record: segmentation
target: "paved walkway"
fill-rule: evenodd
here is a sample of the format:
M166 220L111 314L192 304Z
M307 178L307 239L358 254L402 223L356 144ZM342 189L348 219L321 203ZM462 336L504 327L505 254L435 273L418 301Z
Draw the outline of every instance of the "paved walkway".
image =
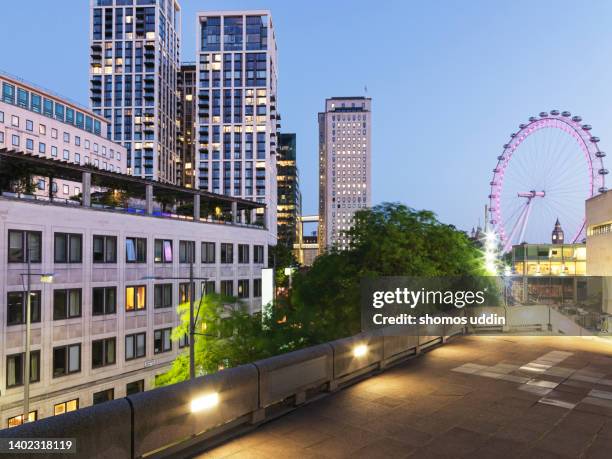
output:
M266 424L250 433L202 454L198 458L391 458L411 457L420 459L457 457L478 458L612 458L612 346L585 339L562 337L497 337L472 336L458 338L419 357Z

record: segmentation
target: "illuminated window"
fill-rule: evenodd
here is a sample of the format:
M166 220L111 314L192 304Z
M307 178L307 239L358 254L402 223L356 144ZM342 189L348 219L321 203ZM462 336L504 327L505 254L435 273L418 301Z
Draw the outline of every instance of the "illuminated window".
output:
M21 425L23 424L24 416L22 415L17 415L19 416L15 416L8 419L8 428L16 427ZM28 417L28 422L33 422L37 420L37 411L30 411Z
M141 285L139 286L132 286L126 287L126 311L142 310L146 309L146 286Z
M59 403L54 405L54 415L60 415L68 412L75 411L79 408L79 399L77 398L65 402Z

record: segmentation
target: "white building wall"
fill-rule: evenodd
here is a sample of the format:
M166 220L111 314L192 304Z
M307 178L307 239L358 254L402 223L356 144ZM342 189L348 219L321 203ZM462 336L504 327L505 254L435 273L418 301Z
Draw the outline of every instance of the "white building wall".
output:
M253 280L261 278L262 264L254 264L253 245L264 246L264 260L267 260L268 232L263 229L208 223L200 223L103 211L89 208L76 208L4 198L0 198L0 345L0 428L7 428L7 420L22 412L23 386L7 389L6 356L25 351L25 325L7 325L7 291L23 291L21 275L27 271L24 263L8 263L8 230L42 231L42 263L32 265L33 272L54 273L54 284L41 284L37 275L32 277L32 290L41 290L41 322L32 324L32 350L41 350L41 381L31 384L31 410L37 410L39 419L53 415L54 404L78 397L81 408L92 404L93 393L109 388L114 388L116 398L125 395L126 383L144 379L146 389L153 388L155 375L164 372L180 350L176 342L172 342L172 351L155 355L153 351L153 330L179 325L175 308L154 309L154 283L173 283L173 306L178 303L178 284L187 280L156 281L142 279L151 276L188 277L189 264L179 264L179 240L196 241L195 277L206 277L215 282L215 290L219 292L221 280L231 280L236 295L238 279L249 279L250 298L245 300L252 312L260 309L260 298L255 298ZM55 232L79 233L83 235L82 264L54 264L53 237ZM81 318L53 321L53 289L82 288ZM53 347L81 342L81 372L53 378ZM117 314L93 316L91 303L92 287L117 286ZM106 337L116 337L116 364L92 370L91 355L91 342ZM94 264L92 258L93 235L111 235L117 237L117 264ZM125 237L143 237L147 239L147 262L143 264L126 264ZM125 334L146 331L146 357L125 361ZM125 310L125 288L130 285L146 285L146 310L129 312ZM173 263L166 265L154 263L154 239L171 239L173 243ZM216 243L216 264L201 264L201 245L203 241ZM234 264L220 264L220 246L222 242L234 243ZM250 245L249 264L237 264L239 243Z

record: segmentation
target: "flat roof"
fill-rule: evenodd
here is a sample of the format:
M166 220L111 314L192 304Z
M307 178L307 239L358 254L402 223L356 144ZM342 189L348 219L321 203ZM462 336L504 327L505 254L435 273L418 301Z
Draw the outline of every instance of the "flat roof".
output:
M0 152L0 165L2 160L9 160L12 164L21 163L27 165L31 170L32 175L49 176L70 181L81 182L83 173L88 172L92 174L92 185L107 188L126 188L132 190L136 187L140 187L144 192L146 185L152 185L158 196L163 195L182 195L186 197L198 195L206 201L227 204L236 203L239 209L250 209L265 208L266 204L240 198L213 193L197 189L183 187L120 173L103 170L90 165L82 165L61 160L51 159L1 147Z

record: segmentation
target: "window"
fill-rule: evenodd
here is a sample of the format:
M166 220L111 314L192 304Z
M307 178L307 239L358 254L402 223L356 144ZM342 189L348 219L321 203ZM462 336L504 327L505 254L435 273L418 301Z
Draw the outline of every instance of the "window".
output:
M26 321L26 312L27 306L26 301L26 293L22 291L15 292L7 292L7 325L15 325L24 324ZM30 291L30 318L31 322L40 322L41 318L41 291Z
M93 394L93 405L95 405L109 401L112 401L114 398L114 389L110 388Z
M69 193L69 185L65 184L63 186L63 194L68 195Z
M51 130L51 136L53 139L57 139L58 137L58 133L57 129L53 128Z
M146 353L146 332L136 334L126 335L125 340L125 361L130 360L138 358L144 357Z
M0 123L4 123L4 112L0 111Z
M80 146L81 144L81 138L79 136L75 136L75 144L76 146Z
M187 333L183 333L185 334L181 335L178 341L178 344L179 348L183 348L188 346L189 344L189 336Z
M82 263L82 234L62 233L54 233L54 259L55 263Z
M19 127L19 117L14 115L12 115L11 120L11 125L15 127Z
M155 239L154 244L154 261L157 263L172 263L172 241L170 240Z
M241 298L249 298L249 280L247 279L239 279L238 282L238 297Z
M57 147L55 146L51 146L51 156L53 157L57 157Z
M26 120L26 130L32 132L33 132L33 122L30 120Z
M189 282L184 282L179 284L179 302L182 303L188 302L191 294L189 287ZM195 291L195 284L196 283L192 284L194 288L194 293Z
M253 250L254 248L253 258L253 262L256 264L263 264L264 262L264 246L262 245L254 245Z
M169 284L158 284L154 285L154 308L157 309L164 308L168 308L172 306L172 284L168 283Z
M4 132L0 131L0 143L4 143Z
M202 295L206 295L211 293L215 293L215 281L211 280L207 280L209 281L203 281L201 284L201 293Z
M139 380L127 384L126 387L126 394L127 396L144 391L144 380Z
M70 134L66 132L63 133L63 138L64 142L69 143L70 141Z
M146 238L127 237L126 240L126 263L146 263Z
M6 387L8 388L20 386L24 384L25 370L24 365L25 357L25 353L20 353L7 356L7 376ZM40 382L40 351L36 350L37 351L31 351L30 356L30 383Z
M171 351L172 347L170 336L171 336L171 328L167 328L154 331L154 353L157 354L165 352Z
M44 154L46 151L46 144L42 142L39 142L39 153Z
M19 146L20 143L20 139L18 135L12 135L12 145L15 146Z
M195 241L179 241L179 263L195 263Z
M115 360L116 338L114 337L92 341L92 369L114 364Z
M221 294L227 296L233 296L233 281L231 280L222 280L220 284L221 290Z
M42 135L46 135L46 126L42 124L39 124L39 134Z
M233 244L229 243L221 243L221 263L224 264L232 264L233 262Z
M260 279L254 279L253 282L253 297L256 298L260 298L262 295L262 280Z
M139 286L132 286L126 287L126 300L125 307L126 311L142 310L146 309L146 286L141 285Z
M64 160L68 160L70 159L70 155L69 150L64 149L63 152L63 158Z
M239 244L238 247L238 263L244 264L248 264L249 262L249 245L247 244Z
M23 424L24 419L24 415L18 415L8 419L8 428L16 427ZM28 415L28 422L33 422L37 420L37 411L30 411Z
M60 415L68 412L75 411L79 408L79 399L77 398L65 402L59 403L54 405L54 415Z
M93 235L93 263L116 263L117 259L117 238L113 236Z
M53 320L62 320L81 316L81 289L60 289L58 290L54 290L53 311Z
M215 242L202 242L201 251L201 255L202 263L215 263Z
M26 149L30 151L33 151L34 147L34 143L33 139L27 138L26 139Z
M92 315L103 315L116 313L116 287L94 287L92 290Z
M53 349L53 377L58 377L70 374L81 372L81 344L74 344L72 345L57 347Z
M31 263L40 263L41 261L42 232L10 230L9 229L8 233L8 262L18 262L22 263L27 262L28 254Z

